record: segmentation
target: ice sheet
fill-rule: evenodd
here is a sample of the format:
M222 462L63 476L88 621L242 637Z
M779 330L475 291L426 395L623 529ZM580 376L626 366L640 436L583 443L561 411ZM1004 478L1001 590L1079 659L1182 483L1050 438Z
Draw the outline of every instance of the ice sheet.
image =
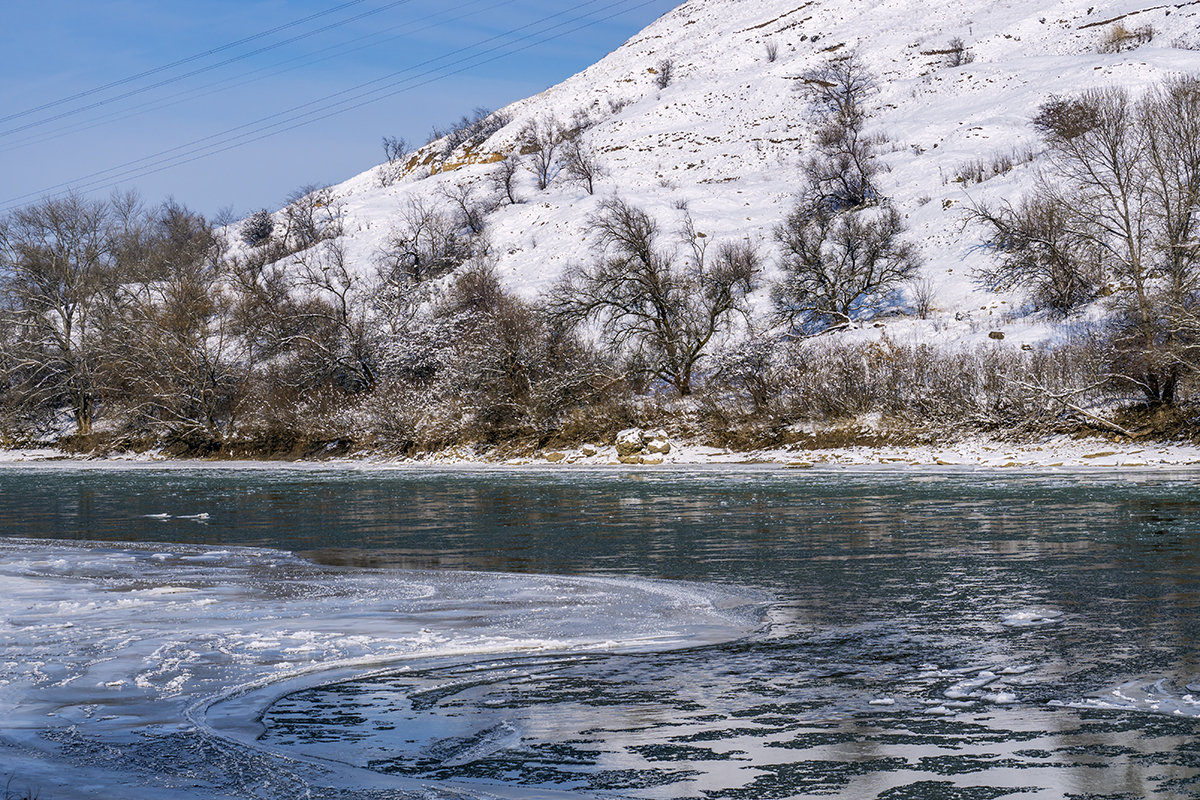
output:
M664 649L734 639L756 628L761 599L710 586L608 577L563 577L452 572L353 570L318 566L285 552L267 549L87 544L0 539L0 761L7 771L52 797L96 796L97 788L122 786L123 797L172 797L297 796L329 780L331 766L307 764L269 752L256 743L258 714L287 687L344 678L416 659L455 658L466 661L497 653ZM370 785L389 780L379 776L359 776ZM341 775L331 782L342 786L355 779Z

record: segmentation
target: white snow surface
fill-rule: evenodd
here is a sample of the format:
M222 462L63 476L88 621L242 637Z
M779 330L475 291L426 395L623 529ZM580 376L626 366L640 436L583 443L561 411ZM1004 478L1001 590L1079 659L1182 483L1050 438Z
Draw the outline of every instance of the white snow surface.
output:
M1029 120L1048 98L1115 84L1138 93L1172 75L1200 72L1199 1L1157 4L1142 0L1006 0L992 3L928 0L690 0L668 13L598 63L540 94L508 106L513 121L480 147L475 159L513 152L521 129L530 121L585 113L596 123L583 135L602 155L609 173L592 197L561 176L539 193L528 171L520 178L520 204L502 207L490 217L487 231L505 286L530 299L545 291L569 264L591 258L585 221L602 197L615 193L652 213L667 233L680 229L684 202L707 241L746 240L762 243L769 262L764 286L775 271L772 232L790 208L799 182L799 166L812 147L813 115L800 87L803 72L854 49L880 80L869 128L888 137L879 156L889 171L880 180L881 189L905 216L924 257L923 275L936 288L935 311L926 321L901 313L884 317L884 330L895 339L970 345L987 341L989 332L1002 329L1009 347L1070 336L1070 326L1022 313L1020 296L988 293L971 278L986 256L979 247L979 232L964 226L964 208L972 202L1018 197L1036 174L1036 161L980 184L965 186L954 179L963 163L1038 144ZM442 192L448 184L476 184L483 193L494 164L472 163L431 177L427 166L384 188L376 167L333 188L346 210L346 242L351 262L366 273L410 202L446 206ZM1152 27L1153 41L1125 52L1101 54L1098 46L1117 22L1129 29ZM937 53L958 36L975 56L974 62L953 68ZM674 80L660 90L653 69L667 58L674 63ZM768 304L765 287L753 298L760 311ZM858 335L879 336L881 329L867 326ZM775 62L767 58L767 43L778 47ZM450 162L471 161L460 151Z

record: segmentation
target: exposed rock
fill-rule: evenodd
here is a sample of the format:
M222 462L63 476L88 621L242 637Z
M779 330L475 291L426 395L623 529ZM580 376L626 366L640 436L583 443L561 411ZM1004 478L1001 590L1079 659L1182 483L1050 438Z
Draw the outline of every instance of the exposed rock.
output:
M671 451L671 445L669 440L656 438L646 444L645 448L649 453L665 455Z
M643 464L643 457L640 455L621 455L617 457L620 464Z
M1005 336L1004 332L1000 331L992 331L988 334L990 339L997 340L1004 340Z
M565 453L559 452L546 453L544 457L546 461L553 463L557 463L562 461L566 458Z
M586 444L582 446L581 451L582 455L586 457L593 457L597 455L599 451L598 447L592 444Z
M641 429L634 428L622 430L618 433L616 439L616 448L618 456L628 456L640 454L643 450L643 432Z

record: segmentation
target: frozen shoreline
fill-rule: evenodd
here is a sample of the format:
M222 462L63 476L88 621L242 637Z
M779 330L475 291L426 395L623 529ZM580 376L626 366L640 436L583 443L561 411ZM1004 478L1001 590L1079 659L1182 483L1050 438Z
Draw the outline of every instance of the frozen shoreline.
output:
M465 447L414 457L396 457L365 451L327 459L280 460L207 460L176 458L157 452L113 454L102 456L68 453L52 448L0 449L0 468L26 466L59 466L77 468L278 469L299 469L496 468L576 469L585 468L658 469L728 466L791 469L907 468L956 469L1127 469L1170 470L1200 467L1200 444L1151 442L1142 443L1056 437L1036 442L1017 443L978 438L940 446L930 445L859 447L819 449L787 448L740 451L703 446L673 443L668 453L645 458L643 464L621 463L614 445L543 451L531 456L504 458Z

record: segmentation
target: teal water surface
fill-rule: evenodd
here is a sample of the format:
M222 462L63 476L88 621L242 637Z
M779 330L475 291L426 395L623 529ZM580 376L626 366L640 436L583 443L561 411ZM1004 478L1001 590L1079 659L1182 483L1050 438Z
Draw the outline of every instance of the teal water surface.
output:
M793 798L1200 797L1200 494L1195 473L888 471L790 471L771 468L579 471L280 469L167 469L93 470L39 468L0 471L0 530L13 537L278 548L345 570L463 570L540 575L635 576L737 587L770 597L762 630L737 642L661 652L548 653L439 661L295 691L264 711L263 746L423 780L479 787L526 786L604 797Z

